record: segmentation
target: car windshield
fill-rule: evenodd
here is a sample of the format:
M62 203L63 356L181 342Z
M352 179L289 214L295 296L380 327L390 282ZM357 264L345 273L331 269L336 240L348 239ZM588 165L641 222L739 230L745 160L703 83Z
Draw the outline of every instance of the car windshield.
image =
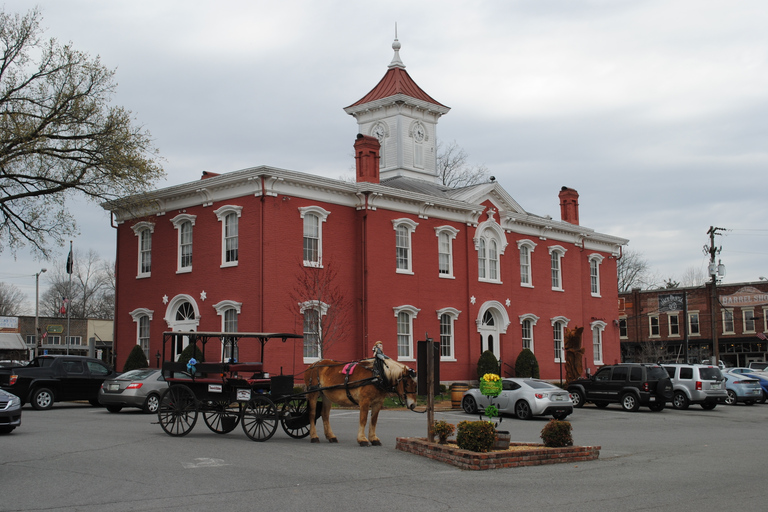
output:
M722 375L719 369L714 367L705 367L700 369L700 376L702 380L718 380L722 379Z
M659 366L653 366L648 368L647 372L648 380L657 380L667 378L669 378L669 376L663 368Z
M526 380L525 383L532 388L537 389L545 389L557 387L553 385L543 381L533 380Z
M146 378L156 371L152 369L144 369L138 369L132 370L122 374L118 377L119 379L134 380L142 380Z

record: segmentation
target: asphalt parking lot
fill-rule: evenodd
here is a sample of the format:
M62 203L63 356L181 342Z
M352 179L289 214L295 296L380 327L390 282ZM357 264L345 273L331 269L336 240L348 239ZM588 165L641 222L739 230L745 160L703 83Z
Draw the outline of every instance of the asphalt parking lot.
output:
M696 511L722 509L761 510L765 509L765 435L768 422L768 405L718 407L710 412L693 405L690 410L628 413L613 405L601 411L589 405L569 416L576 445L601 445L600 459L591 462L471 472L394 449L396 437L426 437L426 415L403 411L382 411L377 432L384 446L363 448L356 445L357 411L334 410L331 422L339 444L292 439L280 430L267 442L252 442L239 427L230 434L218 435L209 431L201 419L188 436L176 438L166 435L153 417L132 409L115 414L85 405L63 403L46 412L24 407L22 426L9 435L0 436L0 511L125 511L132 510L197 511L357 511L414 510L418 511L477 510L639 511L652 510ZM548 419L525 421L505 417L500 427L511 432L513 441L540 442L539 433ZM473 418L459 411L444 411L434 415L453 423Z

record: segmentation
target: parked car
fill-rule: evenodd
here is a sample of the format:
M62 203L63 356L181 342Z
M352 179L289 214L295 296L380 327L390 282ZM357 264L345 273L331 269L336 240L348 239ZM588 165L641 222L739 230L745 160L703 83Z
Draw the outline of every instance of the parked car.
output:
M743 374L728 372L723 372L723 375L726 379L726 383L727 397L725 401L726 405L735 405L740 402L748 405L752 405L763 397L763 392L758 379Z
M104 381L98 395L98 402L106 407L109 412L116 413L126 407L140 408L146 413L156 413L159 405L160 396L168 386L162 375L161 370L145 368L130 371Z
M21 425L21 421L22 407L20 398L12 394L0 389L0 434L7 434L11 432L17 427Z
M725 371L729 373L740 374L750 374L760 370L747 367L730 367L725 369Z
M748 364L749 368L760 371L765 371L768 367L768 361L765 361L761 362L752 362Z
M711 365L689 364L664 364L663 367L667 372L671 380L673 388L672 408L683 410L688 408L690 404L700 404L703 409L708 410L714 409L719 402L724 402L727 397L727 392L725 386L725 380L719 368Z
M534 416L544 416L551 415L556 419L560 420L564 419L573 412L573 404L568 392L545 381L528 378L502 378L502 390L499 396L493 398L493 404L500 412L514 415L521 419L530 419ZM469 414L475 414L484 410L491 402L489 397L482 395L478 388L472 388L463 393L462 400L462 409Z
M667 401L671 401L673 397L672 384L667 372L658 364L625 364L601 367L592 377L578 379L570 383L568 387L575 407L581 407L588 402L592 402L599 408L605 407L610 403L619 403L625 410L635 412L642 405L655 412L663 410Z
M754 369L744 368L735 368L727 370L728 372L757 379L763 391L762 397L757 400L757 403L765 403L768 398L768 373ZM744 371L749 370L751 371Z

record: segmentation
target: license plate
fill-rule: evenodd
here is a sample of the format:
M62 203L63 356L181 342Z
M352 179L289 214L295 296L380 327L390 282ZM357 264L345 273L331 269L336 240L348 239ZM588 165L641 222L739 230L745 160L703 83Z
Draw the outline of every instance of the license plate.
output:
M240 401L249 401L251 397L251 390L249 389L238 389L237 392L237 400Z
M656 401L656 397L655 396L651 396L649 399L649 401L653 402Z
M561 401L565 400L565 397L561 395L555 395L554 397L554 401Z
M118 391L119 389L119 385L117 384L111 384L108 386L108 390L111 391Z

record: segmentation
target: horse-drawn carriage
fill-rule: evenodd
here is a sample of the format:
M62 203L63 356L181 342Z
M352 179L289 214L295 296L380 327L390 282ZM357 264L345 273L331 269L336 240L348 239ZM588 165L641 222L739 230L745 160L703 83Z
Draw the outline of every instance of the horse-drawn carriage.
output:
M313 443L318 440L314 425L317 416L322 415L325 435L331 443L335 441L329 422L330 402L360 407L360 427L358 443L368 445L368 440L364 434L368 411L371 410L370 441L379 445L375 432L376 420L385 396L394 392L411 410L415 405L415 374L406 366L391 360L383 366L374 359L350 363L322 360L310 366L304 377L306 391L294 392L294 375L271 375L263 370L264 348L270 339L303 339L301 335L284 333L167 332L163 336L163 375L169 386L160 399L158 418L163 431L172 436L184 436L194 428L200 415L208 428L218 434L230 433L240 424L246 435L254 441L265 441L273 437L279 423L287 435L294 438L303 438L311 434ZM245 339L258 340L261 345L261 362L237 362L237 343ZM202 344L200 360L193 358L186 362L166 359L168 345L172 359L179 353L186 337L189 345ZM217 356L224 354L225 362L205 362L206 344L212 340L220 341L216 346ZM386 371L375 369L385 367Z

